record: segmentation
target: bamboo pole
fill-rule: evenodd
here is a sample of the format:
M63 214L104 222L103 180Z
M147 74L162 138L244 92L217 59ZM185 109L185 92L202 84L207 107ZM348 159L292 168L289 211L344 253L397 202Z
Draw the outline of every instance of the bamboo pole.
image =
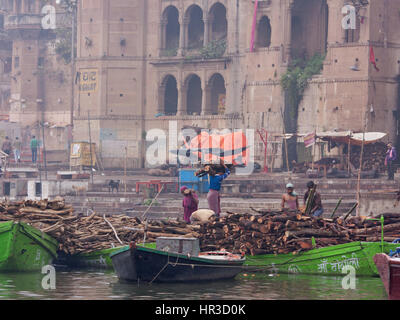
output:
M91 164L90 162L91 174L91 183L93 187L93 163L92 146L91 135L90 118L90 112L88 109L88 126L89 142L90 154L90 158Z
M363 160L364 145L365 139L365 133L367 125L367 118L365 113L363 113L363 118L364 116L363 123L364 121L363 130L363 138L361 147L360 162L358 173L357 186L357 204L356 216L360 216L360 209L359 211L360 205L359 207L360 199L360 185L361 175Z

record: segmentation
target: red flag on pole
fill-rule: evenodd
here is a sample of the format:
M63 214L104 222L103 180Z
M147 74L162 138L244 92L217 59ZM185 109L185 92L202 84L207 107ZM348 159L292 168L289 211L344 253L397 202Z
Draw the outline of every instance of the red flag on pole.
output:
M376 61L374 51L372 46L370 46L370 63L372 63L373 64L375 69L379 72L380 71L376 64Z
M253 19L252 30L251 37L250 52L253 52L254 48L255 36L255 32L257 21L257 16L258 4L258 0L255 0L254 11Z

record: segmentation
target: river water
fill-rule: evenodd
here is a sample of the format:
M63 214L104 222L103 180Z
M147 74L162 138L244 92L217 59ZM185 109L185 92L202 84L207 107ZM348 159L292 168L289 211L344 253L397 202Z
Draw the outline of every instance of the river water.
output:
M387 300L387 295L379 278L365 277L359 277L356 281L356 289L350 289L346 290L342 288L342 277L334 277L303 275L270 275L263 273L242 273L233 280L209 283L173 284L166 284L128 283L119 281L117 277L113 271L86 270L62 270L56 271L56 290L43 290L42 285L42 278L45 276L40 273L6 273L0 274L0 300L7 299L52 300L110 300L114 299L121 300L129 299L136 300L167 300L171 299L178 300L251 300L255 299L262 300L302 299L311 300Z

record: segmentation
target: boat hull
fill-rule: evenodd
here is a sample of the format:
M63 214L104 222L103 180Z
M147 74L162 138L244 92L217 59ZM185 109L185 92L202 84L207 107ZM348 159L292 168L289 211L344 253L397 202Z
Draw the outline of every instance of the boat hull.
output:
M0 272L24 272L37 271L41 270L43 266L51 264L57 256L58 243L55 239L25 223L15 223L12 221L0 223Z
M76 268L91 268L108 269L112 269L113 265L111 259L109 255L119 250L124 247L117 247L115 248L111 248L100 250L95 251L87 253L72 255L65 257L65 262L69 267Z
M127 249L111 256L114 267L120 279L134 281L139 280L149 282L192 282L211 281L231 279L241 272L244 259L237 261L217 261L205 258L195 257L189 257L186 255L164 252L153 249L141 247L131 249Z
M128 246L127 248L121 250L111 255L112 256L111 260L115 271L120 279L128 281L137 281L138 279L136 269L136 265L134 259L134 255L131 254L131 251Z
M384 285L386 291L390 300L400 300L400 258L391 258L385 254L381 253L374 256L374 261L376 265L381 279Z
M342 275L342 268L347 265L351 265L355 268L357 276L379 276L378 271L373 260L375 254L382 252L382 247L380 242L352 242L350 243L315 249L299 253L295 255L290 254L246 256L245 266L254 271L261 270L273 273L292 273L307 274L330 275L335 276ZM395 249L399 244L384 243L383 252L387 252L391 249Z

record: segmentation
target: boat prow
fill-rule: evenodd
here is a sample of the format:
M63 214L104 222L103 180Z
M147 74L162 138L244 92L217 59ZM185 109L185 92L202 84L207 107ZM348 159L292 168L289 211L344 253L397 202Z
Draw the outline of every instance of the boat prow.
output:
M383 253L379 253L374 256L374 261L378 270L379 274L389 298L389 299L394 300L400 300L400 258L396 257L391 257L388 255Z
M0 271L4 272L37 271L46 265L52 264L53 260L56 259L57 255L58 242L52 237L25 223L9 221L7 222L0 223Z

